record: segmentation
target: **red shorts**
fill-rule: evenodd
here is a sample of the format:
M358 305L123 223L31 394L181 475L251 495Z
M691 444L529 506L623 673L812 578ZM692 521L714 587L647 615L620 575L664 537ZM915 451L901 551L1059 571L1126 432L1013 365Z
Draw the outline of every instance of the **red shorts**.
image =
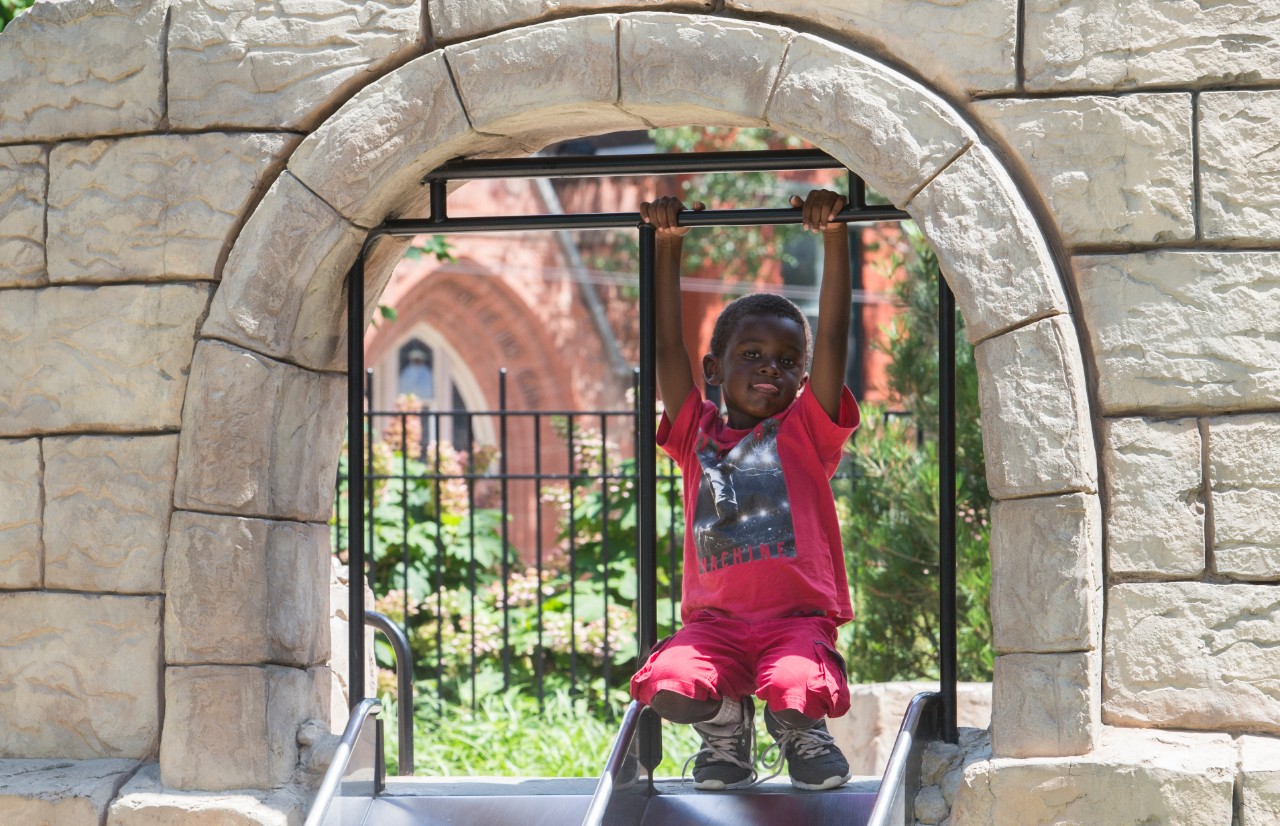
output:
M631 680L631 695L640 702L648 705L657 692L666 690L698 700L722 697L736 698L756 694L775 712L791 708L811 718L838 717L848 712L850 701L844 662L835 649L836 623L828 617L805 616L758 620L745 620L702 611L672 636L658 643L645 663Z

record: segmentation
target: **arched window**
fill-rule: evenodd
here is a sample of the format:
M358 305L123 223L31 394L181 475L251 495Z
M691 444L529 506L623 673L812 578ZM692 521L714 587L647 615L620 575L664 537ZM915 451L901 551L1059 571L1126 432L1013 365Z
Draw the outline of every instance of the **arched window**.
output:
M397 392L397 396L414 395L426 409L433 409L436 396L435 387L434 354L432 349L415 337L399 348L398 356L399 366Z
M490 416L469 416L468 412L488 409L478 383L447 341L428 325L418 324L396 345L379 357L374 368L374 392L373 409L386 413L397 409L401 399L411 395L416 401L415 406L423 411L421 432L424 446L435 442L437 438L459 450L466 450L471 439L477 444L492 444L497 436ZM380 427L387 422L385 414L376 424Z

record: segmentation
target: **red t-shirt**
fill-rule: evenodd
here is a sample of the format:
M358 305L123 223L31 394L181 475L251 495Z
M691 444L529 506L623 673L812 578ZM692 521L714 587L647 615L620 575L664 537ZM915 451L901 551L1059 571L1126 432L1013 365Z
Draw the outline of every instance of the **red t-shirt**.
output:
M802 393L786 410L746 431L728 428L715 405L702 399L695 385L672 421L664 413L656 441L679 465L683 474L685 527L682 618L685 622L707 608L747 619L818 613L846 623L852 616L840 531L829 481L840 461L843 445L860 421L858 407L847 386L842 392L838 421L833 422L810 391Z

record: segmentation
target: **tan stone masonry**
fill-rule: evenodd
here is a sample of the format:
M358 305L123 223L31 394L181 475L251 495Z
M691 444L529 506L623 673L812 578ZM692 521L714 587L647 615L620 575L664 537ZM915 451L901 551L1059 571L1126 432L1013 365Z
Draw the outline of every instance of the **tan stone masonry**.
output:
M0 757L84 760L67 771L0 762L0 774L36 778L0 792L0 821L64 800L88 823L200 822L212 806L237 823L295 823L301 804L292 793L163 798L174 790L269 788L295 778L298 724L320 714L330 690L325 536L342 423L345 320L342 281L368 229L390 215L422 213L421 175L452 157L527 153L557 139L658 124L758 124L803 137L832 153L915 217L936 249L978 349L988 481L999 502L993 517L994 756L972 761L952 797L952 826L1155 817L1191 824L1229 822L1233 781L1239 779L1241 826L1270 822L1276 807L1274 648L1280 640L1275 512L1280 363L1274 151L1280 0L1213 4L1027 0L886 3L444 0L254 7L192 0L39 3L0 36L0 619ZM382 241L368 271L369 314L399 248ZM1108 777L1128 773L1139 785L1121 812ZM243 568L246 585L218 593L228 566ZM1138 731L1135 727L1197 729L1195 734Z

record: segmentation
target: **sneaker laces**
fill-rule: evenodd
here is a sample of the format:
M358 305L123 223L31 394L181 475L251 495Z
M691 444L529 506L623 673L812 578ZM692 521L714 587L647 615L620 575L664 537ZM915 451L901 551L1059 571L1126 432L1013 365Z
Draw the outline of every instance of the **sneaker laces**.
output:
M743 761L736 756L738 734L736 730L725 734L712 733L701 729L697 729L704 743L704 747L689 757L682 766L681 781L685 780L689 765L702 755L707 755L709 759L720 762L728 762L750 771L752 779L749 785L753 786L760 782L754 764ZM747 754L754 754L755 748L754 726L750 726L750 737L747 746Z
M803 759L815 758L835 747L834 736L817 724L807 728L780 727L775 736L775 742L766 748L760 756L762 766L773 772L758 782L763 783L780 775L784 769L788 754L793 754ZM771 759L769 753L777 749L777 756Z

